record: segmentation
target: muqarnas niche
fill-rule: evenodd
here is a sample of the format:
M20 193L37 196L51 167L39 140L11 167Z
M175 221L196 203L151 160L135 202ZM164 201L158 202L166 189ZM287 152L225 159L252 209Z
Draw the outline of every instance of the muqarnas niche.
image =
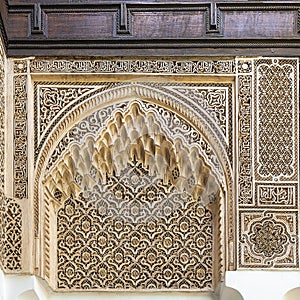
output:
M155 104L141 101L132 101L115 104L97 111L91 116L77 124L73 128L87 128L81 123L93 121L98 124L92 131L87 130L85 134L78 134L81 138L69 144L67 150L51 160L53 164L49 169L45 182L46 211L53 209L56 220L46 222L55 222L55 226L46 224L55 235L55 250L51 255L56 261L55 272L55 289L77 290L90 289L96 290L113 289L127 290L180 289L213 291L216 279L215 269L220 270L221 259L217 239L219 232L220 185L216 181L212 168L204 157L203 151L205 140L189 123L174 113ZM46 264L46 268L52 268L50 261Z

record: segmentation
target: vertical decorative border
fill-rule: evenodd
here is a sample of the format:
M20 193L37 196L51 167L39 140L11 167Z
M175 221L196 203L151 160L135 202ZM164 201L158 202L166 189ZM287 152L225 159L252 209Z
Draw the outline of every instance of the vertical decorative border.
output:
M299 185L298 181L299 163L299 143L298 132L299 128L298 77L298 59L290 58L258 58L252 59L253 65L248 75L253 85L253 96L249 98L251 102L247 111L253 118L244 126L242 108L240 100L238 124L240 128L244 127L249 137L253 136L252 140L247 140L243 147L244 130L238 129L238 176L237 187L239 196L238 219L238 268L255 269L294 269L299 267L299 227L298 223L299 207ZM286 161L287 166L276 166L278 160L267 153L268 149L264 148L265 154L259 161L259 146L263 143L259 141L262 132L266 135L262 137L271 145L269 148L275 149L276 155L281 158L281 162ZM249 164L253 170L247 174L246 182L243 172L250 169L240 167L245 152L250 159ZM241 185L247 186L248 196L244 202L245 197L240 197ZM265 166L267 176L260 175L259 168L264 163L269 164ZM262 117L266 119L259 120L258 113L260 103L264 104ZM238 71L243 73L243 68L248 69L246 64L239 63ZM238 85L238 95L243 92L243 87ZM275 134L275 139L269 138L268 131L270 135ZM284 171L292 169L291 175ZM285 106L284 98L290 103ZM263 126L270 126L267 131ZM240 83L240 74L237 79ZM273 164L275 170L271 171ZM286 143L284 139L289 139ZM258 75L261 70L262 74Z
M238 204L241 206L249 206L253 205L253 186L252 179L253 175L252 156L252 137L251 133L252 113L251 111L253 99L252 98L253 94L252 89L252 61L239 61L238 66L237 87L238 93L237 97L238 101L237 105L238 109L238 147L237 151L238 163L238 173L237 190Z
M23 250L22 245L22 228L23 224L22 217L22 208L18 201L18 200L6 197L5 183L6 153L6 140L5 133L7 129L6 120L6 98L5 94L7 94L6 68L7 63L6 58L2 44L0 46L0 256L1 265L3 270L8 273L14 273L22 271L22 254ZM18 127L15 127L14 135L19 134ZM16 90L18 92L18 84L15 84ZM14 78L13 83L19 82ZM20 107L18 111L22 111ZM25 101L27 101L27 94L26 97ZM16 92L16 98L18 93Z
M12 197L5 196L1 206L1 215L3 222L3 228L1 237L3 244L2 250L3 268L6 272L15 273L23 272L23 258L24 252L23 243L24 237L23 224L23 211L24 203L19 202L28 198L28 156L27 113L27 103L28 99L27 86L27 81L28 77L27 70L27 60L18 60L13 62L13 72L8 79L13 81L12 91L13 109L10 116L13 120L13 132L7 133L13 135L13 150L12 154L13 162L12 174L13 176L11 184L12 188Z
M4 197L1 204L0 211L0 216L3 221L2 226L1 238L2 242L1 254L2 262L3 269L7 272L14 273L22 270L22 251L23 253L22 244L22 211L21 207L17 202L12 199Z
M15 199L24 199L28 198L28 153L27 118L27 61L15 61L14 66L14 72L13 85L14 93L13 91L14 107L14 130L13 134L14 138L14 167L13 171L14 177L14 189L13 194Z
M2 39L0 37L0 266L4 269L4 229L4 216L2 212L3 204L4 200L5 180L5 91L6 93L5 86L5 68L6 60L4 50L2 43Z

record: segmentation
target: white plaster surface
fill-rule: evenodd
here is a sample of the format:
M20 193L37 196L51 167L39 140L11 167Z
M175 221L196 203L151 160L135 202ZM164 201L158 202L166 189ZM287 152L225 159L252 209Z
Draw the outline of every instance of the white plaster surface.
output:
M26 275L6 275L0 270L0 300L61 300L59 299L79 300L87 299L94 300L98 299L105 300L201 300L300 300L300 271L230 271L226 272L224 283L217 295L206 295L195 292L164 292L147 292L143 293L137 292L124 292L115 293L111 292L95 293L91 292L77 293L57 293L50 291L43 280L34 276Z
M300 271L227 271L225 277L225 286L230 287L240 292L244 300L300 300L300 297L296 298L285 298L291 289L292 290L300 286Z

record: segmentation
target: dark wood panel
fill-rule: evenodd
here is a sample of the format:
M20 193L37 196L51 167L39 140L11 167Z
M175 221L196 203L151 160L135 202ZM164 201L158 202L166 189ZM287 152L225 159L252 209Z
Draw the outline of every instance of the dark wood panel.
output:
M8 20L8 28L7 32L8 32L9 39L22 38L27 38L29 34L30 18L29 14L27 13L21 13L19 14L10 14Z
M196 12L175 12L169 11L157 12L133 12L132 15L132 36L140 38L155 38L178 37L183 37L187 38L200 37L204 35L205 31L205 23L204 12L194 11Z
M0 11L2 19L4 25L7 26L7 4L5 0L1 0L3 1L0 1Z
M129 57L133 56L138 57L150 56L157 57L157 56L172 57L177 56L184 57L215 56L213 57L236 56L281 56L294 57L299 55L300 41L297 47L263 47L241 48L237 46L227 47L211 47L211 46L204 48L177 48L174 44L172 49L163 47L158 47L145 49L135 48L135 47L124 49L111 48L101 49L97 49L97 47L91 46L89 48L67 47L67 46L60 48L57 47L53 48L52 47L38 48L34 45L29 48L21 46L22 47L15 47L14 43L8 50L8 56L14 57L33 56L41 57L50 56L58 56L62 57L69 56L92 56L90 57L100 56L111 57L116 56Z
M76 40L70 41L55 41L47 40L37 43L31 40L23 41L11 41L8 51L9 55L17 56L20 55L51 56L55 55L66 56L146 56L204 56L220 56L253 55L276 56L295 56L299 55L300 43L300 38L296 39L273 39L269 40L255 39L228 39L226 40L213 38L204 40L198 39L179 39L153 40L129 40L120 42L115 40L95 41L80 41Z
M82 12L78 13L47 13L48 25L48 38L61 38L72 39L76 38L89 39L97 39L106 37L110 37L113 35L113 31L114 23L113 25L114 17L111 12L94 12L90 13L86 12Z
M6 0L2 0L1 2L0 0L0 34L2 38L3 43L4 41L4 45L6 48L8 43L7 30L6 32L7 26L7 19L8 9L7 2Z
M258 37L291 37L296 35L296 29L297 17L298 15L296 11L261 11L256 10L252 11L228 11L224 13L224 36L229 37L241 38Z
M141 4L145 3L150 4L165 3L169 4L173 3L178 4L194 3L198 4L205 3L209 3L213 1L217 3L228 3L230 4L249 3L266 4L271 3L271 4L275 3L288 4L292 3L297 4L299 3L299 0L126 0L126 4L127 3L134 3ZM75 4L82 4L80 5L89 4L114 3L125 2L124 0L8 0L10 5L30 4L34 3L49 4L57 5L55 4L66 4L70 5Z
M38 0L9 0L8 23L6 27L8 31L8 54L14 55L142 55L228 55L298 55L300 44L300 1L267 0L263 1L255 0L244 1L234 0L220 0L216 1L204 0L176 0L172 1L154 0Z

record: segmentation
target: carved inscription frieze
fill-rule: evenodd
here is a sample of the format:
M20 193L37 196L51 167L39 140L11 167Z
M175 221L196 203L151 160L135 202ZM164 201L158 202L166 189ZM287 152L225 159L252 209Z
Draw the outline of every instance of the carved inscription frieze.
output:
M0 47L0 195L1 193L0 197L2 200L4 189L4 174L5 160L4 162L5 156L5 105L5 94L4 96L5 91L4 87L5 83L5 59L3 50L1 46Z
M104 59L100 60L53 60L49 59L45 60L36 58L36 59L31 61L30 68L31 73L113 73L130 73L153 74L157 73L166 74L235 74L235 60L197 60L193 61L189 60L173 60L163 59L151 60L147 59L137 60L132 59L128 60L121 59L117 60L112 59L108 60Z
M296 208L297 206L297 199L298 191L296 183L292 184L287 184L265 183L256 183L256 193L255 197L258 201L257 206L272 206Z

